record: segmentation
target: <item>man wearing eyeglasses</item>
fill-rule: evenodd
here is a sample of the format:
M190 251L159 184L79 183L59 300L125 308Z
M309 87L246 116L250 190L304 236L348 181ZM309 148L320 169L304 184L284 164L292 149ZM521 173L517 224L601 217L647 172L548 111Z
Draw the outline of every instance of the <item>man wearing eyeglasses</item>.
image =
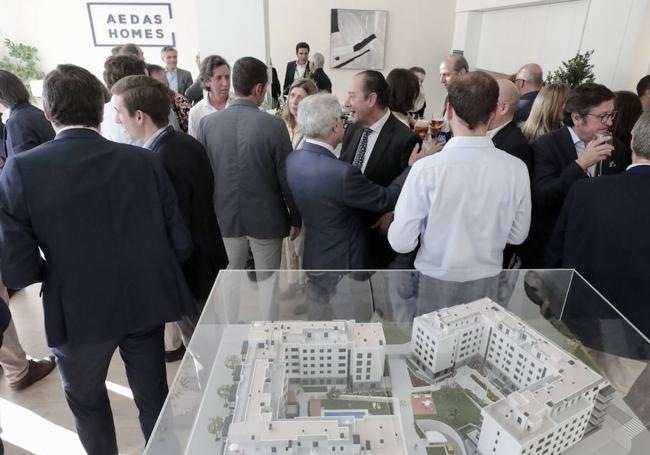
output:
M586 83L575 88L568 97L564 110L563 127L542 136L533 143L534 168L532 181L534 206L533 225L529 242L530 250L524 259L524 264L527 268L542 267L546 245L554 227L566 195L574 182L583 179L622 172L630 162L630 154L626 145L611 136L611 130L616 114L614 107L614 93L603 85L592 83Z

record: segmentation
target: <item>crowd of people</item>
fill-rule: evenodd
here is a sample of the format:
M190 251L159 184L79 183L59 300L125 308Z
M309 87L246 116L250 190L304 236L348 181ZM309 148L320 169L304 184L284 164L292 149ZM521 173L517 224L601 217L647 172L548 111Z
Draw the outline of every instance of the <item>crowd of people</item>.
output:
M645 209L650 173L650 75L640 80L637 93L612 91L599 83L586 83L572 89L562 84L544 84L542 67L530 62L508 79L497 79L485 72L472 70L463 55L449 54L440 63L440 83L447 96L424 135L414 131L427 109L422 83L427 73L419 66L392 69L387 76L369 69L351 76L344 105L331 93L332 83L323 68L325 58L302 41L296 45L296 60L287 63L282 90L275 70L254 57L241 57L232 65L217 54L198 59L199 77L177 67L177 49L163 47L160 65L145 63L141 49L133 44L115 47L103 66L103 84L88 70L71 64L60 65L43 80L43 111L31 105L26 87L15 75L0 69L0 107L4 124L0 186L0 271L10 292L42 281L46 336L54 357L27 360L5 304L0 302L0 333L4 334L0 363L13 390L25 389L58 366L64 390L83 446L91 454L117 454L117 443L104 379L113 353L119 348L138 410L144 438L148 440L167 393L165 362L180 359L220 269L254 268L258 270L303 270L414 269L442 281L479 281L505 268L575 268L648 335L650 287L644 277L644 262L650 253L650 211ZM283 297L305 292L304 275L296 272ZM278 116L261 110L269 92L283 103Z

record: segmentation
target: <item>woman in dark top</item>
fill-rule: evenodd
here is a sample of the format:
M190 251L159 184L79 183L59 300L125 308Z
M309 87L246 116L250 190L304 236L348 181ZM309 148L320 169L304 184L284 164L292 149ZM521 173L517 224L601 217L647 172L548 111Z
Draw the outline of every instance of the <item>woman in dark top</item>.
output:
M615 93L615 107L616 115L612 129L612 135L622 141L629 150L631 139L631 131L634 125L642 113L642 106L638 96L635 93L627 91L620 91Z
M13 74L5 70L0 70L0 110L2 114L4 125L3 144L7 158L15 154L26 151L54 138L55 134L52 126L42 111L29 103L29 92L20 79Z

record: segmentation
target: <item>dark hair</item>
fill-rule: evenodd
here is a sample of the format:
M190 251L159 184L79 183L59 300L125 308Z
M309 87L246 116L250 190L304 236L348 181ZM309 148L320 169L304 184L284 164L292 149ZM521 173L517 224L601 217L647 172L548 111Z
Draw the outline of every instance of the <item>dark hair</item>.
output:
M449 103L453 108L457 116L465 122L469 129L473 130L482 125L487 124L491 114L495 111L499 94L499 88L495 79L490 75L482 71L475 71L470 73L466 73L453 78L448 87L448 91Z
M614 108L617 112L613 125L612 131L612 135L620 140L629 147L631 139L631 132L634 125L642 113L642 105L638 97L635 93L628 91L620 91L615 93L615 103Z
M147 74L150 76L155 72L163 72L165 71L163 67L159 65L153 64L147 64L145 65Z
M310 46L305 42L298 42L296 45L296 54L300 48L306 48L309 52L310 50Z
M168 124L171 107L171 93L169 89L159 81L151 77L142 75L136 75L123 78L112 87L111 92L115 95L121 96L124 105L130 116L133 116L138 109L150 116L153 122L157 127L162 128Z
M636 88L637 92L637 95L640 97L644 95L647 90L650 90L650 75L647 75L642 78L639 81Z
M219 55L211 55L205 58L204 58L200 65L199 73L199 77L205 90L211 90L205 84L212 76L215 69L221 66L226 66L230 69L228 62L224 58Z
M123 45L120 51L120 55L128 55L133 56L139 59L141 50L136 44L132 43L128 43Z
M420 93L420 86L418 78L411 70L401 68L397 68L390 71L386 79L389 88L388 93L388 106L391 110L405 114L413 110L414 101Z
M53 123L60 126L80 125L90 127L99 127L105 103L104 99L105 89L101 83L94 75L84 68L69 64L59 65L45 77L43 91L43 100L44 106L49 112Z
M161 50L161 55L169 51L177 51L175 47L173 46L171 46L167 45L169 46L164 46Z
M123 46L119 45L120 46L116 46L111 49L111 56L115 56L120 55L121 51L122 53Z
M388 107L388 97L389 88L385 78L381 72L373 70L366 70L358 73L356 76L363 75L364 85L363 89L365 99L372 93L375 93L381 107Z
M563 116L563 123L568 126L574 126L571 114L575 112L582 117L586 116L592 108L599 105L604 102L614 99L614 93L603 85L594 83L584 83L574 88L569 95L565 104Z
M6 107L11 109L17 104L23 102L29 102L29 93L23 82L15 75L8 71L0 69L0 103Z
M109 90L118 81L124 77L131 75L145 75L145 63L137 58L130 55L121 55L114 57L109 57L105 62L103 75L104 81Z
M413 67L409 68L409 71L414 72L420 73L426 75L426 72L424 68L417 66L411 66Z
M233 86L236 94L242 96L246 96L250 95L257 84L266 84L268 81L267 65L256 58L252 57L242 57L236 61L233 68L232 79Z

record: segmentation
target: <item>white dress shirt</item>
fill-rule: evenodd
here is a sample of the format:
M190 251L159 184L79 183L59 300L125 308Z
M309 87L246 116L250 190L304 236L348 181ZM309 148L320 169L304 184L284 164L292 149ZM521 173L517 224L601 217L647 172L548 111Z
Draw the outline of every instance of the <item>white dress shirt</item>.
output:
M132 140L125 129L122 124L116 122L116 115L117 111L111 101L110 101L104 105L104 111L103 120L100 127L100 134L107 139L115 142L139 146L143 145L144 141L140 139Z
M203 91L204 96L203 99L196 104L190 109L188 119L188 134L195 138L197 137L198 130L201 119L211 113L219 111L209 102L208 97L209 92ZM232 99L232 94L228 99L224 109L228 107L231 99Z
M166 68L165 69L164 71L169 85L169 88L175 91L176 92L178 92L178 75L177 68L170 70Z
M361 172L364 173L368 162L375 144L380 133L383 127L391 114L391 110L387 109L386 110L385 114L377 121L369 127L372 131L368 136L368 140L365 154L361 169Z
M301 65L296 62L296 68L294 74L294 80L297 80L304 77L305 72L307 67L308 62L304 65Z
M416 269L436 278L458 281L466 281L495 275L502 267L503 250L506 244L521 244L528 235L531 213L531 200L528 170L522 161L496 148L488 137L456 137L449 140L441 152L416 162L406 180L395 208L395 218L389 229L388 240L395 251L402 253L413 251L420 239L420 247L415 260Z

